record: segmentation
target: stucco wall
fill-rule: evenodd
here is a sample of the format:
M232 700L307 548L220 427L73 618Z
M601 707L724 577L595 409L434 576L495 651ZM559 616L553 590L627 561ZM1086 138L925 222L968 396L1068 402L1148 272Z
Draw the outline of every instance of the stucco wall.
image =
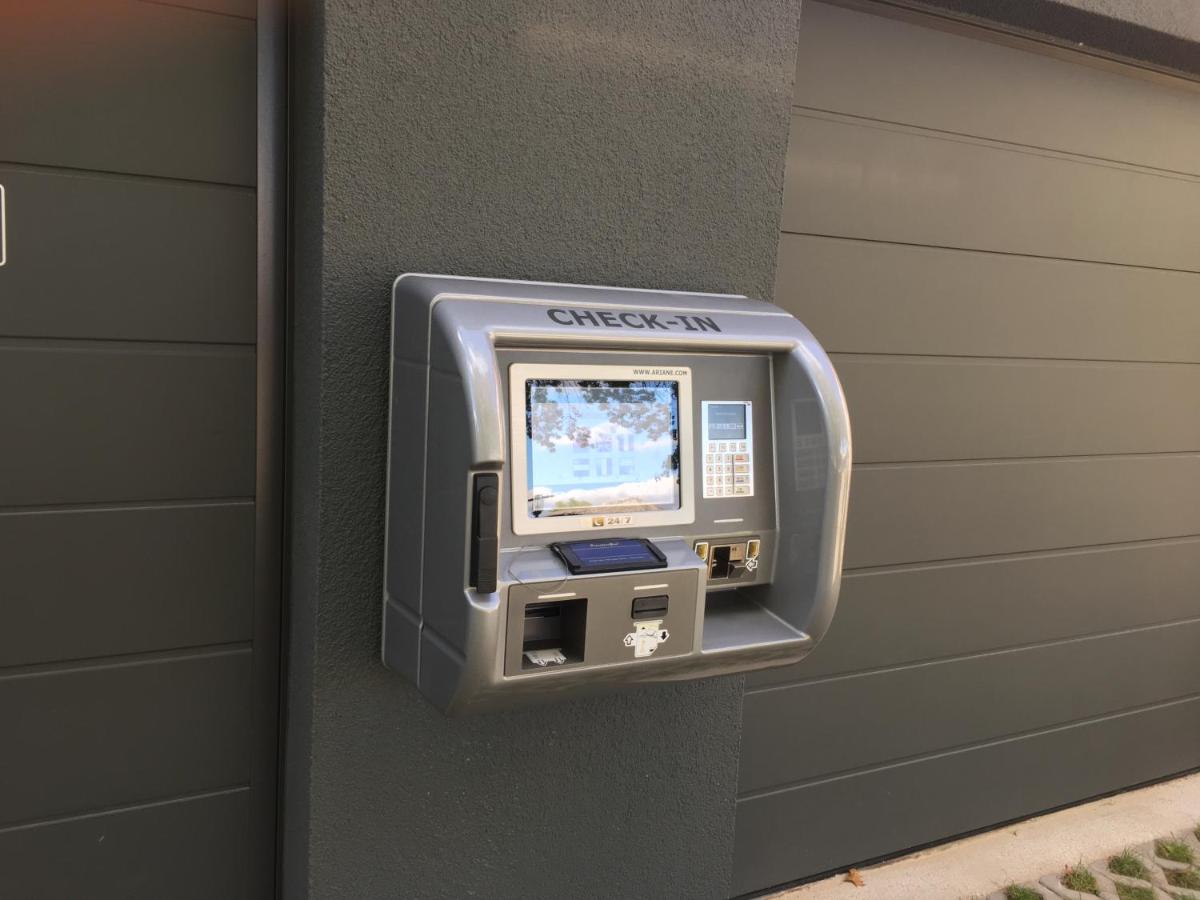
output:
M797 6L788 0L735 4L712 0L526 2L311 0L295 9L293 55L294 265L291 430L292 521L284 878L287 897L719 897L729 893L742 686L739 677L663 687L523 712L446 720L378 660L382 558L389 285L407 270L771 295L797 31Z

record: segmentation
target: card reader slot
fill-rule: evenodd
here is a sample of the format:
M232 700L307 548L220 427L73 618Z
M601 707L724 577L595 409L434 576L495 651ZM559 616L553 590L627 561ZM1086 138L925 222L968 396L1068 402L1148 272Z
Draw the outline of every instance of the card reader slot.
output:
M469 584L481 593L491 593L497 590L498 553L499 489L498 475L493 473L475 474L473 482L472 520L469 577Z
M667 615L669 595L657 595L653 596L635 598L632 602L631 613L631 618L635 620L644 619L661 619Z

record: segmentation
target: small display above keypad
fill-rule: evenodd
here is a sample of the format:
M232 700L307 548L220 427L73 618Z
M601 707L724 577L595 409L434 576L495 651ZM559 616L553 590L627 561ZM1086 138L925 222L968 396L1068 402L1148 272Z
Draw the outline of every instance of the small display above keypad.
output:
M702 405L702 458L703 498L746 497L752 496L754 491L753 462L752 405L750 401L703 401Z

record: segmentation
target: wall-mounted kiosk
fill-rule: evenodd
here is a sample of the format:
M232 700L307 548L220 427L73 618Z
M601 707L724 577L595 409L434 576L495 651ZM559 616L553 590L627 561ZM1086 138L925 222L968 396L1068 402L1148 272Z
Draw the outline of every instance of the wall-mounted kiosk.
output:
M813 648L829 625L838 593L851 457L845 401L828 358L801 323L775 306L738 296L651 291L408 274L394 283L383 662L409 677L434 704L451 712L495 708L654 681L689 679L797 662Z

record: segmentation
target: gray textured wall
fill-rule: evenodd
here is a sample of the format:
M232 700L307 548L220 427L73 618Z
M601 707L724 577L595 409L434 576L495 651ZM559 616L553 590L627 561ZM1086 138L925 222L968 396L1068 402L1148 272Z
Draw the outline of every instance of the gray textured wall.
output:
M284 870L286 897L333 897L723 896L729 891L742 681L727 679L663 687L514 714L445 720L378 661L386 410L388 287L405 270L739 292L769 298L777 243L797 26L797 5L789 0L734 4L718 0L505 2L353 0L307 0L296 8L293 41L294 258L291 455L293 511Z

